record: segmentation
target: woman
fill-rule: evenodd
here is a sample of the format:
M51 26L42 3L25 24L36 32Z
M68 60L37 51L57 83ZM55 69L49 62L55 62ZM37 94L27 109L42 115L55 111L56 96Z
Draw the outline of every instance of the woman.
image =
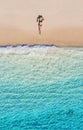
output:
M44 19L42 15L38 15L37 19L38 25L38 29L40 35L41 33L42 22L44 21Z

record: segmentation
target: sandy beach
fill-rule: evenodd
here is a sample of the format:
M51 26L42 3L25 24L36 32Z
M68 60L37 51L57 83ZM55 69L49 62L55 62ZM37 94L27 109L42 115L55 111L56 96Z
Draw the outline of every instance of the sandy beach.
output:
M41 1L37 0L34 2L31 0L25 1L27 0L21 0L16 1L16 0L13 1L7 0L8 1L2 0L0 2L0 46L11 45L26 44L30 45L37 44L43 44L47 45L47 44L51 45L64 46L79 46L77 47L83 46L83 35L82 37L83 31L83 20L82 16L83 12L83 7L82 9L83 2L80 0L73 0L68 1L64 0L54 0L48 1L50 0L45 1ZM41 14L44 16L45 20L43 23L42 29L42 33L40 36L38 33L38 29L36 19L39 14Z

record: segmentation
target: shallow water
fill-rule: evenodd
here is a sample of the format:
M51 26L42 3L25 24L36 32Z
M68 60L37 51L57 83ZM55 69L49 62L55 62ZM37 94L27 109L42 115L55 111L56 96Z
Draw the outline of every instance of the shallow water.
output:
M1 47L0 50L0 130L83 130L83 48L61 48L46 46L32 46L34 47L22 46L12 47L8 46L10 47Z

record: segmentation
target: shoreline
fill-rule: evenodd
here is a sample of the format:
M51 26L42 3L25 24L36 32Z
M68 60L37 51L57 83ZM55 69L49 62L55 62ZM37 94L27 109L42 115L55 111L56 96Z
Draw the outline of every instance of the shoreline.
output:
M59 27L52 29L48 29L42 30L42 34L40 36L38 33L36 29L27 30L19 29L15 27L1 27L0 34L0 46L21 46L19 45L23 46L25 45L29 46L40 45L49 46L66 47L83 47L83 35L82 37L83 31L83 26L82 28L80 27L61 27L57 28Z
M14 45L10 44L12 45L8 44L10 45L0 45L0 48L5 48L10 47L8 48L13 47L11 48L20 47L31 47L29 48L36 47L51 47L64 48L83 48L83 46L58 46L54 44L31 44L33 45L27 44L18 44Z

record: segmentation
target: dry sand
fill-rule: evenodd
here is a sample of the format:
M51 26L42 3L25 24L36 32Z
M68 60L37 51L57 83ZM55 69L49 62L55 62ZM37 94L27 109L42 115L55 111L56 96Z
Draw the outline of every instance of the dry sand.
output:
M1 46L8 45L26 44L30 45L37 44L48 44L60 46L83 46L83 38L82 33L83 35L83 1L81 0L69 0L71 1L63 0L45 0L47 1L41 0L43 1L37 0L36 1L30 0L10 0L4 1L6 0L0 0L0 44ZM36 19L36 17L39 15L37 14L41 14L44 16L45 20L43 24L42 33L40 36L38 33Z

